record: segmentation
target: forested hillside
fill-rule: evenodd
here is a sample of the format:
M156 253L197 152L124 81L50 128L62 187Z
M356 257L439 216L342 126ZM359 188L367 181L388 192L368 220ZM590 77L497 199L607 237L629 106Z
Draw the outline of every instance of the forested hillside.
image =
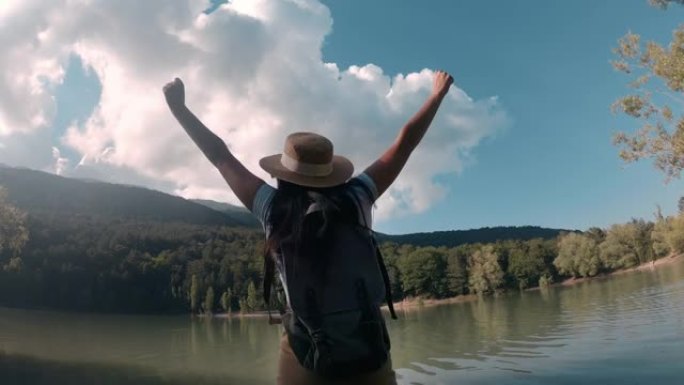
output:
M258 228L240 226L240 219L184 199L145 189L63 178L35 171L0 168L0 229L0 306L7 306L105 312L151 313L249 311L262 309L261 292L263 232ZM487 294L548 284L569 277L592 276L654 260L684 249L684 215L666 217L660 215L655 222L637 220L603 229L594 228L584 233L529 227L488 229L383 237L382 248L391 278L395 300L410 297L440 298L469 293Z
M161 221L180 221L188 223L207 225L242 226L246 225L240 219L233 217L228 213L220 212L182 198L139 187L67 178L35 170L4 167L0 167L0 185L7 189L11 202L18 207L31 213L83 215L105 219L122 218L130 218Z
M259 222L246 208L233 205L226 203L211 200L197 199L193 199L191 201L205 206L220 212L227 214L232 218L239 221L246 227L262 228Z

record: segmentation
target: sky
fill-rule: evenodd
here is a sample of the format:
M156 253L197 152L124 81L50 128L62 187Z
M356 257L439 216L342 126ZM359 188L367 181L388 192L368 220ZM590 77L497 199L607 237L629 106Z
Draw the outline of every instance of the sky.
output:
M332 138L337 153L351 157L359 173L383 151L429 94L433 70L448 70L456 80L426 137L391 190L376 203L376 230L392 233L461 229L506 225L530 225L581 230L593 226L604 227L636 217L651 219L658 204L666 215L675 213L677 199L684 194L682 179L667 183L648 161L625 165L611 141L614 131L635 129L637 122L610 113L611 102L628 92L627 78L609 65L617 40L630 30L650 39L666 43L683 16L684 7L661 11L647 5L647 0L487 1L236 0L223 4L201 0L100 1L96 0L0 0L0 43L4 48L0 67L0 163L43 170L63 175L144 186L190 198L202 198L237 203L236 198L175 122L164 103L160 87L177 75L185 81L188 107L228 143L235 155L257 174L272 183L258 167L258 158L280 151L286 134L296 131L315 131Z

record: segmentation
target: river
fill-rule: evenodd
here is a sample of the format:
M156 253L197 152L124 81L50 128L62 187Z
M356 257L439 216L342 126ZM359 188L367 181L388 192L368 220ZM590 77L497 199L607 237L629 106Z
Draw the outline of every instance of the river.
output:
M684 384L684 259L676 263L577 284L537 291L517 292L470 302L426 308L399 314L400 320L388 320L393 343L393 362L401 384L621 384ZM5 385L24 384L140 384L144 385L209 384L272 384L275 376L280 329L263 319L192 319L187 316L143 316L80 314L0 308L0 383Z

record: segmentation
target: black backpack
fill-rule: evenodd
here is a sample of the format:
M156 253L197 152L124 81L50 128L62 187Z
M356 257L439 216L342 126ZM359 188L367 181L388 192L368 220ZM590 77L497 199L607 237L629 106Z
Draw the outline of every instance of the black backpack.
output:
M373 371L382 367L389 358L390 340L380 306L386 301L393 319L397 318L394 311L388 273L373 233L368 227L346 221L335 222L328 235L332 246L324 257L326 265L322 271L315 263L302 263L285 247L281 247L284 273L284 289L289 300L289 307L281 313L281 319L294 354L303 367L323 377L330 378L342 378ZM274 256L265 254L263 292L265 303L269 306L275 267ZM352 192L355 204L360 211L358 199ZM269 307L269 321L276 324L271 317Z

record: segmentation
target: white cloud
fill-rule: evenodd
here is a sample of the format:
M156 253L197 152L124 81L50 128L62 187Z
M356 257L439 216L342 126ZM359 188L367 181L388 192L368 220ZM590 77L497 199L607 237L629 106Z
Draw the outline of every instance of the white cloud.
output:
M62 157L59 148L52 146L52 156L54 162L50 171L51 171L58 175L62 175L69 165L69 161L68 158Z
M126 0L107 2L84 0L11 0L0 5L0 42L5 49L0 61L0 90L0 137L36 135L43 143L55 113L54 88L62 82L69 56L76 55L96 74L102 85L102 96L92 115L82 124L71 126L56 145L71 147L84 158L74 169L67 170L59 151L51 161L55 170L77 175L113 175L172 190L184 196L236 201L221 179L169 114L161 92L162 85L177 75L185 80L188 106L210 127L226 141L239 159L265 178L257 166L259 157L279 151L288 132L303 130L317 131L333 139L338 153L349 155L360 171L388 146L406 120L419 108L431 88L432 71L426 69L411 74L390 76L374 64L352 66L346 69L322 61L321 46L333 23L328 9L316 0L234 0L208 15L202 13L209 1ZM445 187L435 183L435 175L459 172L472 149L485 137L491 135L506 124L507 118L496 99L473 100L454 85L425 140L387 196L378 204L380 217L422 211L445 195Z

